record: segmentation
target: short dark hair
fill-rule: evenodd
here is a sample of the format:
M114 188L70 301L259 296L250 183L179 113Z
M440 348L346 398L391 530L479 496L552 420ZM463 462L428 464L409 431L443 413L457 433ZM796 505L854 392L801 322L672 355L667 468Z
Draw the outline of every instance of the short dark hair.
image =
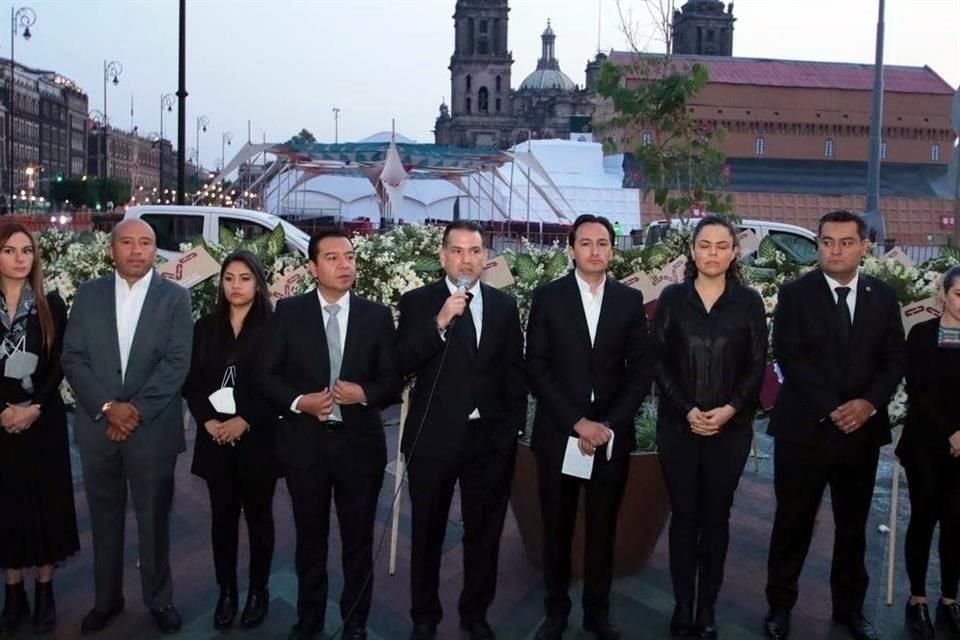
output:
M352 244L352 239L343 229L336 227L328 227L317 230L310 238L308 249L308 259L316 263L319 244L323 239L331 237L338 237L346 239Z
M960 279L960 265L955 265L946 271L943 277L943 288L945 293L946 293L957 284Z
M576 237L576 232L581 225L589 223L595 223L603 225L607 229L610 239L612 245L615 241L615 233L614 228L609 219L603 216L598 216L591 214L582 214L576 218L569 232L568 241L569 246L574 246Z
M448 241L448 237L452 231L465 231L478 233L480 235L482 244L484 240L483 228L476 222L469 220L456 220L451 222L445 227L442 238L442 246L446 248Z
M856 224L858 235L861 240L867 239L868 233L868 228L866 222L863 217L846 210L836 210L823 215L818 222L818 237L822 236L822 232L824 224L829 223L845 223L852 222Z

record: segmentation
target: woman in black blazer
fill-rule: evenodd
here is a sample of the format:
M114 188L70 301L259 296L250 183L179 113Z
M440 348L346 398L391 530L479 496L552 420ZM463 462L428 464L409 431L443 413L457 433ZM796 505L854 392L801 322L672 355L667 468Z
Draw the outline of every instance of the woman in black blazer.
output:
M960 577L960 404L955 400L960 386L960 266L953 266L943 277L944 311L942 317L917 324L911 330L907 343L906 383L909 403L904 430L896 451L906 472L909 487L911 514L905 541L905 558L911 586L911 595L905 607L905 623L913 638L933 638L935 631L928 611L925 587L932 536L938 521L940 526L941 598L937 607L937 626L947 629L951 638L960 638L960 604L956 601Z
M676 604L671 624L671 634L676 637L717 638L714 607L722 581L729 536L729 513L753 437L752 427L766 359L767 329L763 304L759 294L741 283L736 267L737 245L735 228L724 218L707 215L694 229L685 282L668 286L658 299L653 332L657 360L654 371L660 398L658 406L657 439L661 465L673 511L669 534L670 565Z
M56 619L52 579L55 565L79 550L65 408L58 389L63 376L60 359L67 314L63 300L54 291L44 295L42 265L30 231L18 224L7 224L0 228L0 401L0 567L5 568L5 602L0 624L0 633L14 634L30 613L24 582L26 569L36 567L33 631L43 634L52 630Z
M240 511L244 513L249 534L250 558L248 596L241 620L242 627L252 628L261 624L268 612L269 596L267 587L275 540L272 504L278 471L273 455L273 427L270 414L254 388L254 373L262 342L264 325L272 312L263 268L256 257L248 251L237 251L226 257L221 269L216 308L212 313L198 320L195 326L191 367L183 392L197 425L192 472L206 480L210 495L212 518L212 539L216 576L220 592L214 616L214 628L225 629L232 625L238 610L237 557Z

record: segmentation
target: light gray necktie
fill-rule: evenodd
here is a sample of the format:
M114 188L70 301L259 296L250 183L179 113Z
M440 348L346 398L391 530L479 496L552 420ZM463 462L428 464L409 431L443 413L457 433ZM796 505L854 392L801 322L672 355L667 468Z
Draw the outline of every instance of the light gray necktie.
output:
M323 308L329 313L329 319L326 325L326 337L328 350L330 369L330 390L332 394L334 385L340 375L342 363L342 356L340 330L339 323L337 319L337 315L340 310L339 305L327 305ZM330 419L341 421L342 419L339 406L335 404L330 415Z

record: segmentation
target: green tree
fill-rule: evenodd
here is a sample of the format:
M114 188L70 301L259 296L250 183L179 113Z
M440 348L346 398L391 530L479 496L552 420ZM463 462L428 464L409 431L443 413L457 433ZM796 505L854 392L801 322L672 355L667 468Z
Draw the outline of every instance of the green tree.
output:
M316 142L316 138L309 130L302 128L299 133L293 136L284 143L285 145L304 144L311 144Z
M612 102L613 114L600 128L622 132L619 144L609 139L607 145L622 150L632 151L637 161L638 173L627 178L629 183L642 189L645 196L651 193L668 218L676 217L687 218L698 212L732 214L732 198L724 192L728 174L725 155L718 147L725 135L725 130L700 121L688 111L690 102L708 83L707 67L697 63L686 68L668 56L638 53L636 62L620 66L607 62L602 68L597 87L598 93Z

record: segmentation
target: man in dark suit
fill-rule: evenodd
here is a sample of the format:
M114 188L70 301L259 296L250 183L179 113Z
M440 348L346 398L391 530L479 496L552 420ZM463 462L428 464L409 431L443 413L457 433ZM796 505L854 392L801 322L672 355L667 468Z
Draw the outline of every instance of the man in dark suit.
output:
M154 231L142 220L126 220L113 229L109 251L117 272L81 285L77 294L65 334L62 366L76 397L75 436L80 454L92 523L94 558L95 606L82 621L81 634L100 632L125 607L122 592L125 517L128 482L138 524L139 558L143 600L163 633L174 633L181 628L181 618L172 603L172 582L169 563L169 516L173 495L175 462L185 446L180 393L189 368L192 337L190 292L153 272L156 248Z
M402 372L416 375L401 447L407 461L413 520L411 574L413 640L434 639L442 614L438 592L442 547L455 484L459 481L464 525L464 584L459 603L460 623L473 640L488 640L495 637L485 617L495 594L499 545L506 511L517 436L526 419L526 388L524 383L522 332L514 298L478 281L487 259L481 228L471 221L449 223L444 232L440 258L445 278L405 294L400 301L398 363Z
M529 383L537 404L531 447L536 455L544 535L545 620L535 636L539 640L560 640L572 605L569 596L571 545L580 489L585 487L586 513L583 607L583 627L601 640L616 640L620 635L609 619L609 603L616 522L628 471L628 457L634 445L634 417L652 382L652 349L649 342L642 294L606 276L614 239L614 229L606 218L581 214L570 231L568 252L576 268L571 274L538 288L534 294L527 331L527 369ZM580 452L593 456L591 479L584 480L561 473L569 438L575 438ZM607 442L613 437L613 447L608 460Z
M348 236L337 228L317 232L310 240L308 268L318 284L314 291L280 301L265 330L263 364L260 381L264 396L280 415L276 430L277 453L291 497L297 534L295 561L298 579L298 621L290 633L290 640L310 639L323 634L328 586L326 567L331 498L335 506L341 533L344 588L340 601L344 639L361 640L367 638L366 624L372 598L373 532L377 502L386 463L386 446L380 410L394 403L403 385L394 363L396 336L390 309L350 293L356 273L353 246Z
M784 379L767 431L775 440L774 473L777 507L770 545L766 594L770 609L765 620L766 636L779 640L789 636L790 612L798 597L797 583L809 546L824 488L830 485L835 531L831 586L834 621L845 625L854 639L869 640L879 637L862 612L869 579L865 565L865 531L871 503L880 447L891 441L887 405L904 372L905 350L903 328L895 292L888 285L857 270L868 249L864 220L843 210L824 215L819 222L818 254L819 268L781 287L774 319L773 349Z

